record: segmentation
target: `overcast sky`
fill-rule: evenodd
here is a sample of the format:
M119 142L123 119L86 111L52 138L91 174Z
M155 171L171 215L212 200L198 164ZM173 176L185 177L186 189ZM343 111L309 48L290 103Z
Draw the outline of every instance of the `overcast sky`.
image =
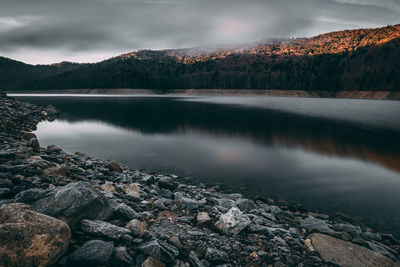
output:
M295 37L310 36L336 30L366 27L376 27L400 23L400 0L0 0L0 55L33 64L44 64L64 61L93 62L139 49L156 49L189 47L205 45L255 41L269 37Z

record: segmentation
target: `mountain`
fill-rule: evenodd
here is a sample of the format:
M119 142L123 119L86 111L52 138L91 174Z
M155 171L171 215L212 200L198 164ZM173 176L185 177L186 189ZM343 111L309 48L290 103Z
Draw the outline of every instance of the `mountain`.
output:
M153 51L149 50L142 50L122 55L94 64L77 64L65 62L48 66L34 66L2 58L0 62L0 86L6 90L19 89L67 89L90 88L143 88L167 90L172 89L203 89L286 89L335 91L346 90L367 90L400 91L400 29L400 25L391 25L382 28L349 30L329 33L309 38L285 39L286 40L272 39L250 44Z

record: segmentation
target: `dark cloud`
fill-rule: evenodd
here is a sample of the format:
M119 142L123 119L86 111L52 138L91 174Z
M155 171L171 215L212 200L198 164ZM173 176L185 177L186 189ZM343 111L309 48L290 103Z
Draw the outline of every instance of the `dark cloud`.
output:
M375 27L391 24L400 23L400 4L398 0L34 0L0 0L0 55L16 58L23 61L37 63L46 63L64 60L91 61L99 60L109 56L144 48L156 49L185 47L214 44L255 41L268 37L285 37L308 36L330 31L361 27Z

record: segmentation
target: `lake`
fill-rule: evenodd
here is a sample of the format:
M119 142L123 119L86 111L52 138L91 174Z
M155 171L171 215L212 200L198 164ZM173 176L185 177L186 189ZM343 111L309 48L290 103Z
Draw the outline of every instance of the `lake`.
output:
M281 203L298 204L308 210L327 214L339 212L349 215L378 230L390 232L400 238L400 102L393 101L265 97L242 97L116 96L112 97L98 96L85 97L79 96L39 96L19 98L38 104L52 104L63 112L56 121L39 123L36 133L42 146L56 144L71 153L80 151L94 157L114 160L141 170L173 173L197 183L218 184L222 190L241 193L251 198L271 198Z

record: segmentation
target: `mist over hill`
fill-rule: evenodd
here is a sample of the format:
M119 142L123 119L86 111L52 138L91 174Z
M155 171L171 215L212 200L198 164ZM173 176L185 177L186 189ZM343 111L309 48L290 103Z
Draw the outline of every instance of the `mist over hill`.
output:
M174 89L247 89L315 90L338 91L345 90L400 91L400 24L381 28L351 30L328 33L309 38L285 39L268 39L258 43L165 50L142 50L114 57L98 63L90 64L81 64L66 62L49 65L30 65L0 57L0 89L9 90L79 89L84 88L141 88L165 90Z

